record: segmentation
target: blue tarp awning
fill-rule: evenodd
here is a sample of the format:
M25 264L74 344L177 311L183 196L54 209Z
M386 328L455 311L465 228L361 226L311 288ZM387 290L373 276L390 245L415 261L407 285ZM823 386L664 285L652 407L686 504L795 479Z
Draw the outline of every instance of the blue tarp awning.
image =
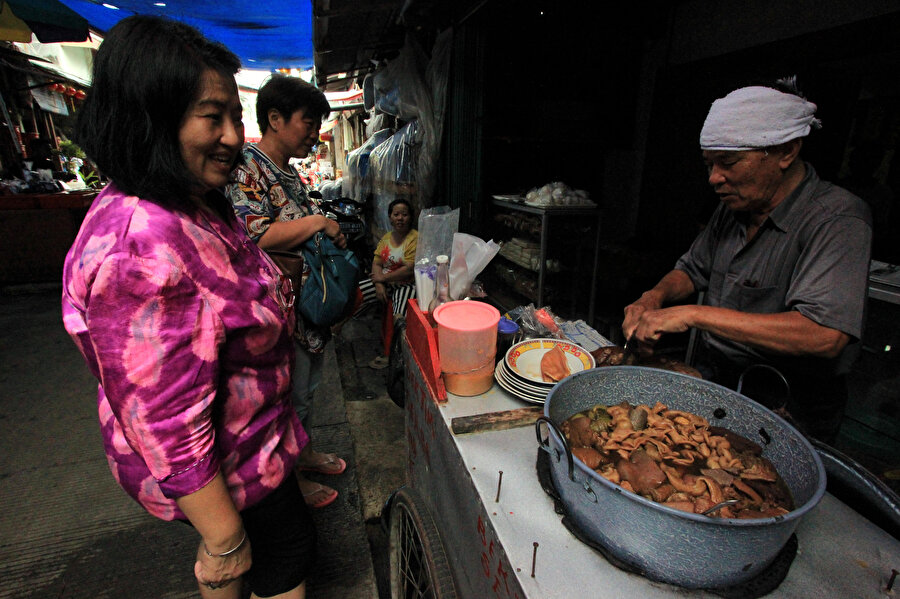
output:
M121 19L134 14L145 14L165 16L194 26L209 38L221 42L241 58L243 68L268 70L283 68L310 69L314 63L314 56L311 0L282 0L275 2L228 0L109 0L106 5L90 0L60 0L83 17L97 30L105 32Z

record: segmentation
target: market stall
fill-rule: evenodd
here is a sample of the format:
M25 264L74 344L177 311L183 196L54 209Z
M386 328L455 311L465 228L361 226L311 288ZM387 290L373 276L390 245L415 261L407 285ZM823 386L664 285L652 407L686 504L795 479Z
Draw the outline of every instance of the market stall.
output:
M0 250L4 257L0 271L0 285L12 284L58 282L61 278L64 258L78 231L82 221L98 191L93 189L43 194L33 193L0 196Z
M406 363L406 426L408 449L408 483L389 503L393 597L409 596L411 587L436 597L692 597L889 597L900 560L900 542L828 492L802 519L794 532L795 546L785 545L779 556L753 584L727 589L690 589L651 580L624 568L564 525L553 490L539 474L542 461L561 459L539 448L533 423L545 409L538 401L526 402L496 384L483 394L467 397L446 393L442 383L436 335L424 315L415 307L411 312L404 355Z

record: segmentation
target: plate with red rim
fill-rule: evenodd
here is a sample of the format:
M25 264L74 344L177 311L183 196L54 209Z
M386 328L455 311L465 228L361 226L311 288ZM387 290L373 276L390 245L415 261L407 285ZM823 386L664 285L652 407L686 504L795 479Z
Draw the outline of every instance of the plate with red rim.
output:
M585 348L564 340L549 338L538 338L525 340L514 345L508 350L504 359L508 371L517 377L524 379L531 384L552 387L556 382L545 382L541 375L541 361L545 353L558 346L564 353L571 374L592 368L596 365L593 357Z
M498 362L500 368L496 370L498 374L504 378L506 382L526 392L546 396L555 384L554 382L538 384L534 383L512 373L509 369L504 360Z
M502 361L497 364L495 371L495 380L500 387L511 395L526 402L537 404L544 404L546 400L546 393L536 393L528 391L512 382L502 373L503 362Z

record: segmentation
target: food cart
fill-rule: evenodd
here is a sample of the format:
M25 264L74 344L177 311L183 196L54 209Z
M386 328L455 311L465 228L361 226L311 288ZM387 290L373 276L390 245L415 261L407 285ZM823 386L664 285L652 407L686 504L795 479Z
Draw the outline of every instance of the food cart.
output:
M407 486L397 491L387 503L384 517L389 526L392 597L531 598L618 597L663 598L761 597L759 589L746 588L733 592L690 590L650 580L616 566L563 525L554 500L536 473L541 454L534 424L542 406L530 406L496 385L482 395L464 398L447 393L441 382L435 332L416 306L409 311L405 347L406 383ZM900 541L827 492L819 505L801 521L795 533L797 548L785 577L765 597L816 598L893 597L900 588Z

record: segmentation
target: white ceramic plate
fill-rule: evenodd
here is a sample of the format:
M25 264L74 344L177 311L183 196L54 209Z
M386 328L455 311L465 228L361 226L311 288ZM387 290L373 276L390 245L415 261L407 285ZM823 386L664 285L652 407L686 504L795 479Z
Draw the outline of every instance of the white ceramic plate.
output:
M501 369L497 374L507 386L517 391L521 395L529 397L536 400L545 400L548 393L548 391L535 391L521 385L514 379L505 374Z
M546 396L542 398L535 395L528 394L510 385L502 375L498 374L500 367L499 363L495 371L495 379L499 386L514 397L530 403L539 404L545 404Z
M512 373L524 378L533 383L551 386L556 383L544 382L541 375L541 360L546 352L557 346L565 353L569 369L572 374L595 367L594 358L587 350L570 342L548 338L526 340L512 346L507 352L505 359L506 365Z
M501 360L498 364L500 365L499 374L505 378L506 382L524 391L534 394L546 396L556 383L547 383L537 384L527 380L520 376L516 375L510 371L504 360Z

